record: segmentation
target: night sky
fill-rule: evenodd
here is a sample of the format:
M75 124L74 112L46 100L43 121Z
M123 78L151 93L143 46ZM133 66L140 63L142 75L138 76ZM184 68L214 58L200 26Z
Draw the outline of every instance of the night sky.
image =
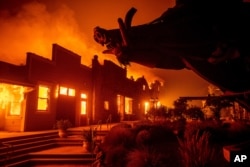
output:
M119 64L114 55L103 55L102 52L105 48L96 43L93 39L93 28L99 26L108 29L118 28L117 17L124 18L125 14L131 7L135 7L137 11L132 21L132 25L137 25L149 22L160 16L165 11L170 7L175 6L175 0L97 0L10 0L0 0L0 61L6 61L15 64L25 64L26 52L32 52L51 59L51 53L52 43L56 43L78 54L82 57L82 63L90 67L92 56L98 54L101 64L104 58ZM145 67L131 62L131 66L128 67L128 78L132 75L135 79L143 75L150 83L156 79L160 80L164 85L164 90L162 90L160 99L163 104L171 107L173 102L180 96L198 96L207 95L209 83L201 78L191 71L187 70L178 70L155 69Z

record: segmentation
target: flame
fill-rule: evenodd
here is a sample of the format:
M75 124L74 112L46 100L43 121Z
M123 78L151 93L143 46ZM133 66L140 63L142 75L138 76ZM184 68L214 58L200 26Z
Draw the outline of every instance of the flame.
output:
M96 44L91 37L91 40L87 37L92 35L92 29L97 25L103 26L111 29L119 27L116 21L118 17L123 17L132 5L139 9L133 20L133 25L137 25L149 22L158 17L168 8L175 4L175 0L171 0L167 2L164 0L159 0L159 3L148 1L146 2L139 0L134 2L121 1L118 6L115 2L108 3L105 1L84 1L80 2L70 1L68 5L58 3L50 9L48 4L55 2L49 1L44 4L36 1L17 6L19 10L15 13L6 10L0 12L0 61L4 61L18 65L25 64L26 58L26 52L32 52L47 58L51 60L52 44L56 43L76 53L81 56L82 64L89 66L94 55L98 55L98 58L101 64L103 59L107 59L119 64L114 55L103 55L102 52L104 48ZM161 102L170 106L172 105L172 101L177 99L181 95L183 96L193 94L198 91L197 95L200 95L204 88L197 86L201 81L203 85L208 85L196 77L191 77L181 80L178 78L184 78L189 75L183 76L176 72L170 71L161 72L133 63L127 67L127 77L133 76L135 79L139 77L144 76L149 83L154 82L154 80L158 80L166 85ZM78 13L72 10L69 6L78 9ZM195 80L196 82L188 83ZM191 89L188 87L195 87Z
M52 44L56 43L82 56L81 57L82 64L89 66L94 55L98 55L100 61L102 64L102 60L107 59L112 61L119 65L118 60L113 56L102 55L103 48L95 44L95 45L89 41L86 36L81 30L77 21L74 11L62 3L52 11L48 11L47 6L44 4L37 2L31 2L23 5L18 13L14 15L12 15L7 11L1 13L0 18L0 34L1 38L0 43L0 53L1 61L4 61L18 65L21 64L25 64L26 58L26 52L32 52L47 58L51 60ZM139 65L133 64L128 71L128 75L136 78L141 77L143 72L147 69L147 73L145 75L151 74L148 69ZM153 75L146 78L154 78Z
M0 111L7 111L8 113L8 115L20 115L22 110L22 107L24 99L24 93L30 90L29 89L29 88L23 86L0 83Z

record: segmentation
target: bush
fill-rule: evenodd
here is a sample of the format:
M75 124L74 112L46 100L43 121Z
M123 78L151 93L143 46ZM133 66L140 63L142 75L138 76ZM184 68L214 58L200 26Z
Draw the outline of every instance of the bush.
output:
M139 167L145 165L143 166L148 166L155 165L160 167L162 166L166 166L166 164L173 164L172 167L176 166L178 160L179 154L177 156L175 152L178 146L176 137L171 130L162 126L158 125L143 125L141 126L137 126L134 128L130 128L126 126L117 126L111 129L109 133L105 137L104 142L101 144L100 149L103 156L99 159L97 163L112 166L118 167L123 166L130 166L135 165Z
M171 166L173 167L169 161L170 159L167 157L166 152L165 154L161 154L161 153L146 149L136 149L130 152L129 152L128 156L127 161L128 162L126 167L163 167ZM167 154L171 154L172 153L167 153Z
M134 146L135 144L134 138L134 134L132 133L131 128L117 127L114 128L113 127L105 137L102 146L105 152L113 148L118 146L122 146L126 148L130 148Z
M180 149L180 153L183 161L183 165L186 167L207 167L212 166L212 163L215 159L215 148L209 143L209 139L210 135L209 132L203 132L201 135L199 131L195 131L197 132L195 134L191 133L190 134L186 134L185 139L181 140L182 139L179 139Z

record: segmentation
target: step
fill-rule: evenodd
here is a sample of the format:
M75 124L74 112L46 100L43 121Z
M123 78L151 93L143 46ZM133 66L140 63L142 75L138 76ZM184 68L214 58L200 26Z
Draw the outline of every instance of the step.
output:
M61 147L57 147L41 151L37 152L34 152L29 154L29 158L30 162L34 165L34 164L38 165L45 164L88 164L92 163L95 159L96 155L88 152L82 147L78 146L59 146Z
M10 149L9 147L8 153L9 151L9 155L14 156L19 154L23 154L35 151L38 151L44 149L50 148L55 146L56 145L54 141L55 140L48 140L44 141L40 141L29 143L24 143L17 145L13 145Z
M71 136L70 136L66 138L58 138L54 139L55 143L59 146L67 146L65 145L72 146L82 146L83 139L79 137Z
M48 159L40 158L31 158L33 159L29 159L29 163L32 165L36 165L51 164L59 164L63 165L68 164L90 164L96 159L94 158L87 158L89 159L85 158L86 159L80 158L63 158L65 159L59 158L52 158Z
M25 138L13 139L10 138L8 141L3 142L4 144L17 145L23 143L28 143L40 140L45 140L52 139L58 137L58 135L54 134L42 134L44 135L34 136L30 136Z
M95 154L87 153L66 153L68 152L64 153L43 153L35 152L33 153L29 153L28 157L31 159L41 158L46 159L53 159L58 158L56 159L63 158L61 159L68 158L73 158L88 159L95 158Z
M61 146L66 146L77 147L82 148L82 140L83 142L82 134L82 130L69 130L71 135L66 138L58 138L58 131L47 132L36 134L27 134L23 136L18 136L3 138L0 139L4 144L0 146L0 164L5 164L5 167L17 167L22 166L39 165L40 163L44 165L53 164L78 164L80 163L89 164L95 160L95 155L87 152L83 154L83 153L79 154L74 152L62 152L54 154L50 154L48 153L43 155L39 154L40 151L47 150ZM106 135L108 131L97 131L98 138L102 138ZM7 160L7 162L4 161Z
M54 143L54 140L52 139L48 139L44 140L38 140L30 142L17 144L13 145L12 145L10 149L13 151L11 152L18 152L18 150L26 150L30 148L34 148L40 145L46 145L52 143Z
M24 132L23 136L21 131L20 134L16 136L8 137L2 137L1 140L0 138L1 142L5 142L7 143L13 141L20 141L24 139L25 140L32 138L44 136L51 136L49 135L56 137L58 137L58 131L54 131L50 132L38 132L34 133L36 132L29 134L25 134Z
M47 143L49 144L38 145L34 146L29 148L29 147L17 150L13 150L13 152L10 152L8 159L5 159L6 163L9 164L16 163L16 162L25 160L29 157L27 157L28 153L42 150L52 148L56 146L55 143Z
M21 160L17 162L5 165L4 167L30 167L30 161L27 159L23 160Z
M68 134L69 136L74 135L82 136L83 132L83 129L82 130L76 129L77 130L71 129L73 130L68 130ZM105 135L110 131L106 130L100 130L102 131L98 130L96 131L96 135L100 135L101 136ZM84 129L84 130L88 130L86 129Z

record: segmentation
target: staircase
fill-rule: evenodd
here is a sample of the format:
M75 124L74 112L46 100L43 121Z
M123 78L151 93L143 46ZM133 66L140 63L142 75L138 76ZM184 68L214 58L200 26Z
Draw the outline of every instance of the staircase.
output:
M86 151L80 146L60 146L60 147L53 150L53 149L48 150L39 152L30 153L29 156L29 165L33 167L39 166L43 166L62 165L87 165L91 164L95 159L95 154L90 153ZM62 150L61 151L61 152L58 151Z
M51 148L56 146L54 139L58 136L58 132L56 131L52 131L54 132L49 132L36 134L32 134L23 136L19 136L6 138L2 138L1 141L2 145L0 147L0 166L8 167L21 166L29 161L28 158L28 153L42 150Z
M84 165L89 166L95 159L95 154L86 151L82 146L82 129L78 128L74 129L69 129L68 134L70 135L66 138L58 138L58 132L56 131L38 134L7 138L0 140L4 145L0 147L0 167L46 167L60 165L76 166L78 165L83 167ZM101 131L97 131L97 135L99 139L103 138L106 134L108 130L103 130Z

